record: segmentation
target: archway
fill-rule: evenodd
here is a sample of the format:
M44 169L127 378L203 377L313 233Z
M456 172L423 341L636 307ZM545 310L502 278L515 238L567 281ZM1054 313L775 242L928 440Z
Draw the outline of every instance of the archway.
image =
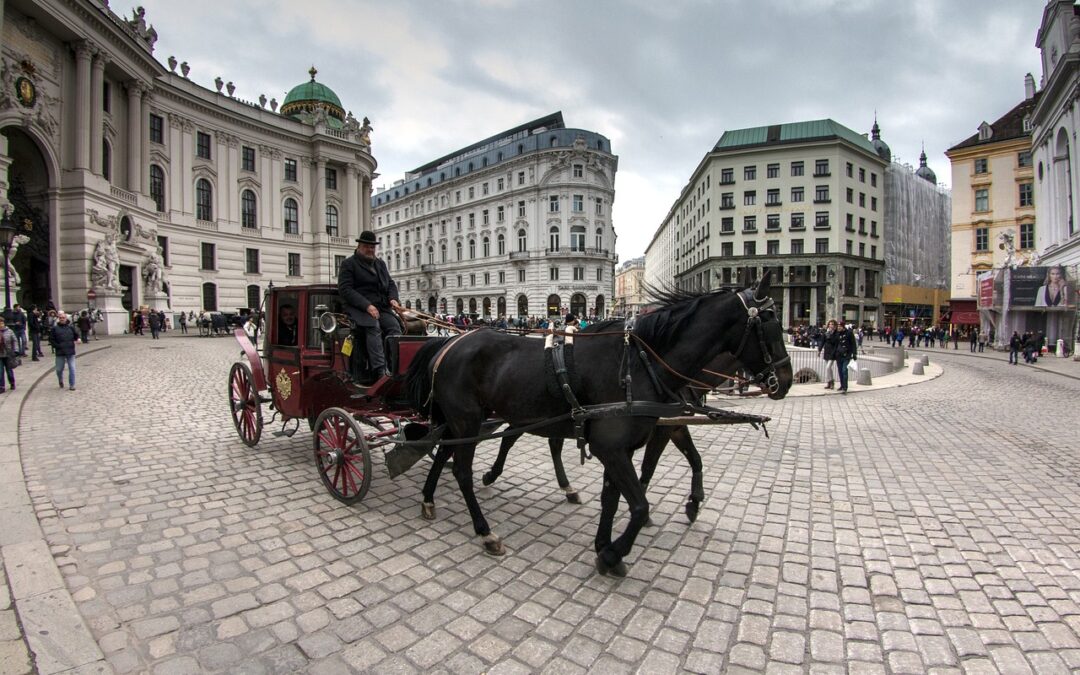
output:
M599 319L603 319L605 315L605 300L603 295L598 295L595 302L595 316Z
M580 320L586 314L586 303L587 303L585 295L580 293L576 293L572 295L570 302L570 313Z
M523 317L529 316L528 305L528 299L526 295L519 295L517 299L517 310L518 316Z
M27 306L38 305L43 308L48 300L53 298L52 287L50 233L50 214L49 193L52 182L49 161L36 140L24 130L14 126L9 126L0 131L7 139L9 156L13 160L7 176L8 188L7 200L12 204L11 217L20 233L30 238L20 245L10 262L19 279L19 292L12 299L13 304L17 302Z
M496 304L497 310L497 314L501 317L506 317L506 299L503 297L499 297Z
M471 316L471 318L475 318L477 311L477 303L475 298L470 298L469 303L469 313Z
M432 314L436 313L437 302L435 296L429 296L428 303L428 313Z
M456 300L456 311L457 315L462 315L464 312L464 308L463 299L460 298Z
M483 315L486 319L491 317L491 302L490 298L484 298L482 303L483 311Z
M560 296L556 294L551 294L547 300L547 316L556 316L560 314L561 310L561 300Z

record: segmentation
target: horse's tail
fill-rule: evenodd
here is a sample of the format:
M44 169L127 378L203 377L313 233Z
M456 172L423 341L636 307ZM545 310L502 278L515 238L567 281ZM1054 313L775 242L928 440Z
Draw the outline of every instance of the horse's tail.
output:
M451 338L428 338L425 343L416 353L406 373L404 387L406 396L411 406L422 414L431 416L434 406L431 398L433 384L432 361L442 348Z

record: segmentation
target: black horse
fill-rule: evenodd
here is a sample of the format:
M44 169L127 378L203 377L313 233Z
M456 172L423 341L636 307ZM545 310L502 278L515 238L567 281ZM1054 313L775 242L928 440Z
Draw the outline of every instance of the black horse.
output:
M630 395L635 401L670 401L670 392L686 385L678 373L695 374L722 352L730 352L760 379L767 380L773 396L781 399L792 385L792 371L769 295L768 273L755 289L733 292L668 292L659 297L662 307L639 319L632 332L622 335L620 322L602 322L582 331L575 344L578 385L574 393L582 406L625 402ZM488 330L477 330L446 342L432 341L418 352L407 374L406 385L411 404L438 425L444 425L442 441L477 438L486 419L495 415L515 428L566 416L569 404L546 387L544 345L538 340L523 339ZM626 575L625 558L648 515L648 502L632 463L632 452L645 444L659 419L655 416L593 418L585 424L584 435L592 454L604 465L600 520L596 536L597 568L602 574ZM433 495L442 465L453 454L453 470L477 532L488 552L500 556L505 549L484 518L473 489L472 467L476 441L450 445L441 444L424 487L422 513L434 515ZM629 504L630 520L624 533L612 541L612 529L620 494ZM575 436L572 422L563 420L532 431L541 436L565 438ZM639 348L651 353L649 366L637 358Z
M657 424L645 446L639 480L643 488L647 489L660 459L669 442L673 442L691 467L691 491L684 508L686 515L691 523L695 522L705 496L703 487L702 460L686 425L669 425ZM563 438L550 437L548 441L557 483L564 493L569 504L581 504L580 495L568 480L562 458ZM728 378L722 374L733 373L739 365L730 353L722 353L700 373L695 375L694 379L716 387ZM523 434L503 436L497 457L490 470L482 476L482 485L489 486L501 476L510 450ZM704 394L701 388L692 388L691 397Z

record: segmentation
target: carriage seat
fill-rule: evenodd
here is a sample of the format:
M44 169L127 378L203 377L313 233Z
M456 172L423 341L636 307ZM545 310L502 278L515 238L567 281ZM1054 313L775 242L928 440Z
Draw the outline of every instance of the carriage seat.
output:
M395 377L405 374L416 353L427 340L427 335L396 335L386 337L384 342L387 367Z

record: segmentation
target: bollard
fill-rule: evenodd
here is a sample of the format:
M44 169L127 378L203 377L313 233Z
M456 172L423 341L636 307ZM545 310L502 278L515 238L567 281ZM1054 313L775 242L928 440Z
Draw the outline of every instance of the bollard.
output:
M916 361L913 366L912 373L914 375L924 375L924 370L922 361Z
M921 362L923 366L928 366L929 364L929 356L925 354L921 356Z
M867 386L872 385L872 381L871 370L868 368L859 368L858 373L857 384L860 385Z

